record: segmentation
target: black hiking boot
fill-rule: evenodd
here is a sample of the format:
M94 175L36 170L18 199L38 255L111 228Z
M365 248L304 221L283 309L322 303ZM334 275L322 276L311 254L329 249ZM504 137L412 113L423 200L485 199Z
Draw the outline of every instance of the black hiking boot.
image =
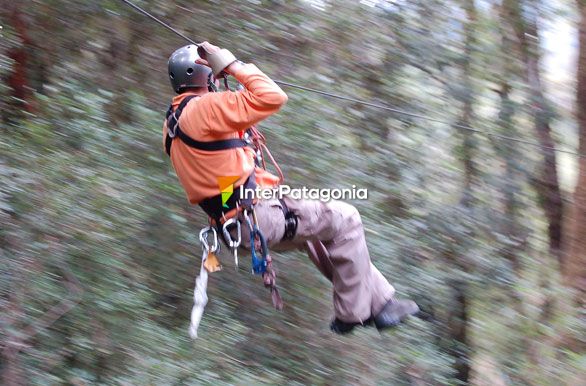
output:
M366 327L371 326L374 324L379 331L394 327L400 324L403 320L409 316L416 316L420 311L418 306L413 300L398 300L393 298L387 302L382 311L375 316L368 319L362 322L345 322L336 318L331 322L330 327L331 331L341 335L344 335L352 332L355 327Z
M419 313L419 307L413 300L398 300L393 298L386 304L380 313L373 318L374 324L379 331L389 328L395 327L400 324L403 320L409 316L413 316Z
M372 325L372 317L361 323L359 322L345 322L340 320L336 318L331 322L330 326L330 330L338 334L343 335L350 333L355 327L360 326L364 327Z

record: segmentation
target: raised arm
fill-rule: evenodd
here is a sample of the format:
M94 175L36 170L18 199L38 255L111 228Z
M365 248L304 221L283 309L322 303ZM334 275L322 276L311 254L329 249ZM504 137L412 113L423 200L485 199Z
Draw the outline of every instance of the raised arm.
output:
M207 127L218 133L243 130L277 112L287 101L287 96L281 88L253 64L245 64L238 61L234 61L224 68L211 68L217 73L223 71L235 77L245 88L240 91L229 91L213 93L208 93L199 100L197 109L208 112L203 115ZM226 51L204 43L209 50L209 46L218 50L212 52ZM208 64L206 60L198 60L199 64Z

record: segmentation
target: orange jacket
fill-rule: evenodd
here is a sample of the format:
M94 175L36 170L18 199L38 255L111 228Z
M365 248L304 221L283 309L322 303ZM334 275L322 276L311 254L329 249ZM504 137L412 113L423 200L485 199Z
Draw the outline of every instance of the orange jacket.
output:
M288 98L278 85L252 64L246 64L232 75L246 88L241 91L210 92L190 101L181 113L179 125L185 134L198 141L214 141L241 137L246 129L278 111ZM240 176L239 180L234 184L235 188L244 183L255 167L253 150L249 148L240 148L217 151L203 151L189 147L179 139L175 138L172 143L171 162L191 204L197 204L203 200L220 194L217 177L228 176ZM274 186L279 182L277 177L260 168L256 168L256 183L261 186ZM173 98L172 105L175 109L187 95L197 95L193 93L183 93ZM167 134L166 120L163 129L163 144Z

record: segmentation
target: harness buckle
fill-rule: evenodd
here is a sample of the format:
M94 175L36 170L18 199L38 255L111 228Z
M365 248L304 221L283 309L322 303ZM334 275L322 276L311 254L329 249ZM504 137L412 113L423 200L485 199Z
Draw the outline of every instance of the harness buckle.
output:
M298 225L298 221L297 217L294 212L288 211L285 215L285 231L283 236L283 240L291 240L295 237L297 230Z
M177 110L175 110L172 115L168 122L167 128L168 134L170 138L174 138L176 135L179 122L176 115ZM175 124L172 127L168 124L173 122L174 120Z

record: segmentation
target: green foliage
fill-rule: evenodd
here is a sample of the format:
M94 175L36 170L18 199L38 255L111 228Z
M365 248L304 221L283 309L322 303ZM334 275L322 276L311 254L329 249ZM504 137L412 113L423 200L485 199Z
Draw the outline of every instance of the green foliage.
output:
M167 55L182 42L117 2L37 2L27 9L34 41L52 40L39 59L49 70L33 112L4 127L0 143L0 347L27 336L27 326L35 325L52 307L69 298L74 308L24 342L13 363L2 357L0 374L11 366L22 370L23 384L243 384L456 384L456 353L466 352L477 378L488 376L490 385L510 379L512 384L570 384L584 367L584 357L569 350L561 352L554 340L562 334L578 335L585 329L577 311L562 301L567 297L547 250L545 219L530 184L539 156L538 151L467 137L452 127L287 88L290 100L282 112L263 123L262 129L291 186L368 187L369 201L354 203L362 214L373 261L397 288L400 295L413 297L424 307L426 317L382 336L368 329L344 338L328 332L328 320L332 317L330 287L301 252L275 255L286 308L281 314L271 309L269 296L257 277L234 272L225 253L226 270L211 276L208 303L197 342L190 341L187 331L194 277L201 257L196 233L207 222L200 210L189 206L162 149L161 130L164 109L171 95L165 74ZM473 29L477 37L470 53L463 46L466 21L460 2L377 2L376 8L354 1L324 2L325 12L304 1L138 2L193 36L221 44L279 78L420 113L456 124L466 103L473 103L472 125L506 135L531 136L533 128L521 108L529 101L517 70L518 58L502 51L498 18L490 9L481 8ZM468 346L462 346L453 333L458 322L455 289L466 288ZM472 140L476 171L471 187L465 188L465 140ZM503 101L493 89L505 80L512 85L511 99ZM559 300L548 319L542 318L549 298ZM1 71L8 71L8 58L0 53ZM470 83L460 82L468 60ZM69 276L77 278L81 292L77 297ZM64 6L71 11L67 20L57 18ZM6 103L6 84L0 84L2 103ZM472 204L462 203L466 192L473 197ZM505 207L513 196L513 212ZM516 269L511 255L521 263Z

